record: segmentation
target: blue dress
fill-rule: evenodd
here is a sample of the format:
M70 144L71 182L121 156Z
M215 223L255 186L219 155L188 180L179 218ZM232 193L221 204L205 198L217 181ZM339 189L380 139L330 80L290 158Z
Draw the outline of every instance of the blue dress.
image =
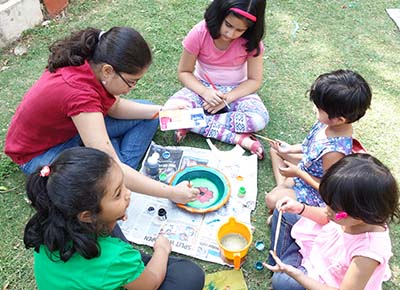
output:
M318 121L313 126L309 134L304 140L302 144L303 156L302 160L299 162L298 167L302 170L320 179L324 173L322 163L322 156L330 152L339 152L347 155L352 153L352 137L332 137L330 138L326 137L317 139L317 135L320 131L325 129L328 126ZM325 204L317 190L300 178L296 177L294 179L295 184L293 188L296 194L297 201L313 206L323 207Z

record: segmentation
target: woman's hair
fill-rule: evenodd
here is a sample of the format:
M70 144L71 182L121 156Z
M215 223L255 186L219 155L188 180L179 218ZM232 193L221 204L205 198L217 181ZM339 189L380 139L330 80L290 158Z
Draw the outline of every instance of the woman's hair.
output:
M57 41L51 45L49 49L51 53L49 57L47 67L50 72L54 72L59 68L69 66L78 66L83 64L85 60L90 60L97 64L102 63L106 63L112 66L116 71L131 74L137 74L150 65L152 60L151 51L148 45L138 31L128 27L114 27L106 32L93 28L89 28L73 33L68 37L62 40Z
M389 221L393 221L394 217L399 218L400 216L398 187L396 181L387 167L374 157L368 154L352 154L346 156L329 168L322 178L319 189L321 195L325 203L333 210L337 212L344 211L353 218L361 220L368 224L381 225Z
M260 52L260 48L259 43L262 39L264 35L265 13L266 0L214 0L208 7L205 12L204 17L209 31L214 40L220 37L220 29L223 22L226 17L231 14L246 21L248 26L248 28L241 37L247 40L246 51L250 52L256 49L256 53L255 56L258 56ZM238 13L230 10L232 8L237 8L243 11L247 12L256 17L256 23Z
M76 252L88 259L99 256L100 250L97 244L97 238L100 233L99 226L96 222L96 217L100 210L100 202L104 194L106 185L104 181L113 163L113 159L105 153L95 149L83 147L77 147L63 151L49 167L50 171L49 176L42 176L40 169L28 176L26 186L27 194L32 206L36 212L26 225L24 233L24 243L26 248L33 248L38 252L41 245L46 246L50 252L56 251L61 260L66 261ZM85 211L90 211L93 223L86 223L79 220L78 215Z
M370 107L372 95L370 87L363 77L357 73L349 70L339 70L320 75L313 84L309 92L310 101L313 101L317 108L321 109L327 113L329 118L344 117L347 121L349 123L355 122L365 115L366 110Z

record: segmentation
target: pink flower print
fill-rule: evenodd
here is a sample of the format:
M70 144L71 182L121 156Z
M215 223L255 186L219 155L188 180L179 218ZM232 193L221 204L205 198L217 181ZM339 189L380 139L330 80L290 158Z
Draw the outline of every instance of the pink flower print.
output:
M209 200L213 198L213 192L211 191L206 187L197 187L200 191L200 192L197 196L197 200L201 202L201 203L205 203L209 201Z

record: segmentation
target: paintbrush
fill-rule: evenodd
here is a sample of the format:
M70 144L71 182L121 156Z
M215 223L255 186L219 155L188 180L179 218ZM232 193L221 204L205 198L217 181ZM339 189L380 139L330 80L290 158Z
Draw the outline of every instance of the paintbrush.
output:
M210 84L214 90L218 90L215 85L211 80L207 74L205 74L204 73L205 77ZM226 99L222 99L225 105L229 110L230 108L229 104L224 100Z
M269 138L258 134L253 133L253 135L254 135L259 138L263 139L270 142L276 142L280 143L279 141L272 139Z
M251 133L255 136L262 139L267 141L271 142L275 143L274 142L278 143L279 146L283 149L288 147L288 144L284 142L280 141L276 139L270 139L270 138L257 134L253 133Z
M277 244L280 232L282 216L282 210L279 210L278 220L277 222L275 234L274 247L274 253L277 257L276 248L277 250Z

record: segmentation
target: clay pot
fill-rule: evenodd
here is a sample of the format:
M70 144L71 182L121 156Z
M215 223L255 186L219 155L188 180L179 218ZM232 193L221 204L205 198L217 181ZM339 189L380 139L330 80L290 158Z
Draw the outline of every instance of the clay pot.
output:
M43 0L43 3L50 17L54 17L57 15L66 8L68 4L68 0Z

